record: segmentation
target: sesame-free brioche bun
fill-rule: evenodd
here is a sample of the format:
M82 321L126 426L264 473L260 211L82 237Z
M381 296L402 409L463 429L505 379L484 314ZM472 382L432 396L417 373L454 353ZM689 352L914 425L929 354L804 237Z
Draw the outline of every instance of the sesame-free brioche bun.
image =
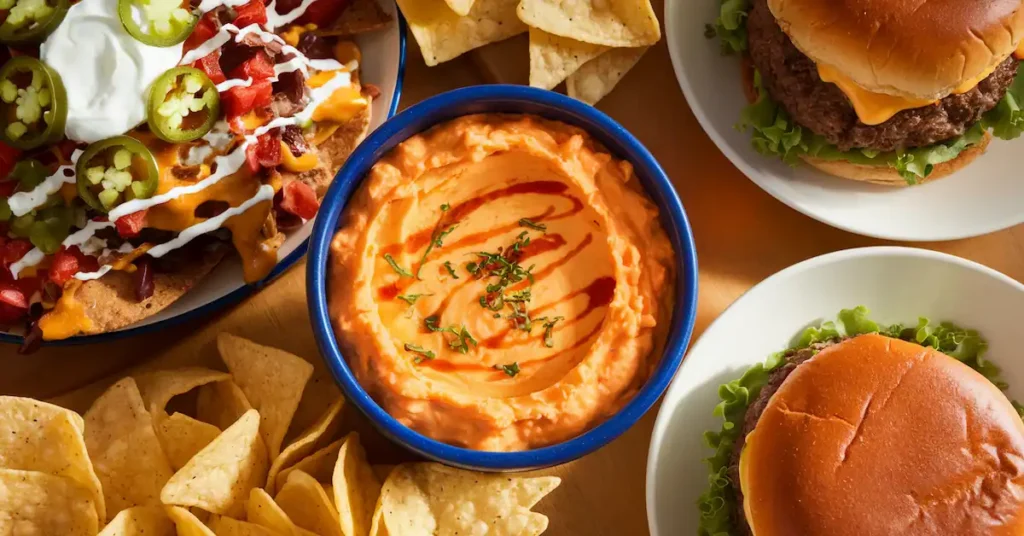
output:
M829 347L795 369L772 397L752 433L747 436L739 467L746 517L756 536L824 535L833 536L920 535L995 536L1024 534L1024 423L1003 393L982 375L951 357L918 345L878 335L863 335Z
M817 63L831 66L869 91L911 98L942 99L964 82L978 82L990 73L1014 51L1024 36L1024 0L768 0L769 7L781 27L799 49Z
M803 155L803 160L810 165L828 174L843 178L890 186L908 186L908 184L895 168L884 166L874 166L854 163L843 160L827 160ZM919 183L930 182L947 176L967 166L985 152L992 137L987 131L982 140L964 150L954 159L934 166L932 172L925 178L919 179Z

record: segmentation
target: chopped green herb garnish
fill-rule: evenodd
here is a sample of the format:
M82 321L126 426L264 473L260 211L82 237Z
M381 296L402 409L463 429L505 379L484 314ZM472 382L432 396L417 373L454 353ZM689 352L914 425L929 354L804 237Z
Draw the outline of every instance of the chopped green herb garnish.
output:
M547 228L545 224L537 223L527 218L523 218L518 221L520 227L527 227L539 231L546 232Z
M496 365L493 367L497 370L500 370L510 377L514 377L520 372L520 368L517 362L512 363L507 365Z
M466 269L471 275L476 276L480 272L481 268L479 264L475 262L468 262L466 265Z
M431 239L417 266L415 276L417 279L421 279L420 273L429 255L434 248L439 248L443 247L443 239L455 230L457 225L453 224L443 231L441 229L444 218L442 217L437 223L433 232L432 231ZM446 212L450 208L448 203L441 205L442 212Z
M404 350L418 354L418 355L422 357L418 357L413 361L418 364L422 359L433 360L436 356L433 352L422 347L418 345L406 343L404 346Z
M456 326L441 327L439 317L433 315L424 318L424 324L427 329L432 332L451 333L455 338L448 338L447 341L451 349L464 354L468 353L470 343L474 346L478 344L477 340L470 334L465 326L455 327Z
M546 347L550 348L554 346L553 334L553 330L556 324L560 321L564 320L564 317L559 316L550 320L546 320L543 325L544 329L544 343Z
M414 305L418 299L422 297L431 296L434 294L409 294L407 295L398 295L397 298L406 302L410 305Z
M398 265L394 258L389 254L384 254L384 258L395 272L404 277L413 277L412 273Z
M446 212L450 209L450 205L447 203L445 203L441 205L440 208L442 211L442 212Z
M450 261L445 261L444 266L447 271L452 278L456 279L460 279Z

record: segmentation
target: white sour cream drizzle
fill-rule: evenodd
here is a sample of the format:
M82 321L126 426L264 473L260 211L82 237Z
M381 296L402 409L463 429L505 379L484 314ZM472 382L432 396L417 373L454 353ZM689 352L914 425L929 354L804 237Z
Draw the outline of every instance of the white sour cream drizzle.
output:
M267 11L268 19L267 26L271 31L291 23L301 17L316 0L303 0L301 4L295 9L284 15L279 15L276 10L276 6L277 0L273 0L267 7Z
M239 7L248 3L251 0L202 0L198 10L204 14L213 10L222 5L230 8Z
M100 267L96 272L80 272L74 275L74 278L82 281L86 281L98 279L113 269L113 265L109 264ZM121 245L118 249L112 250L104 248L98 257L102 258L108 257L114 252L125 254L131 253L135 249L127 242Z
M62 243L65 248L83 245L92 238L98 230L114 227L114 224L110 222L89 221L84 228L69 235ZM10 268L13 278L17 280L20 272L27 267L34 266L41 262L46 255L38 248L34 248L16 262L12 264Z
M253 82L253 78L248 78L244 80L238 79L231 79L216 85L216 90L220 93L226 92L236 87L250 87Z
M229 209L219 215L185 229L173 240L153 247L147 253L153 257L161 257L173 250L183 246L199 236L213 231L221 227L227 219L245 212L258 203L272 200L275 193L272 186L266 184L261 186L255 195L240 205Z
M59 167L56 172L48 177L31 191L15 193L7 200L13 216L22 216L44 204L49 196L55 193L66 183L76 183L75 166L83 151L75 150L71 157L71 164Z

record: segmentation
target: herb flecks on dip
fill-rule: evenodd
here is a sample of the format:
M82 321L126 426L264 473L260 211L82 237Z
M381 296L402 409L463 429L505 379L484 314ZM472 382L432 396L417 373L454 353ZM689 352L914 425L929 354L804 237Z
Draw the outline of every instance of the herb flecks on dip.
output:
M359 381L382 407L402 423L439 441L481 450L508 451L543 447L574 437L614 413L637 392L657 360L671 316L674 279L673 249L659 222L657 208L643 194L630 164L615 158L580 129L531 116L475 115L459 118L406 140L377 163L349 204L333 244L329 286L331 315L344 353Z

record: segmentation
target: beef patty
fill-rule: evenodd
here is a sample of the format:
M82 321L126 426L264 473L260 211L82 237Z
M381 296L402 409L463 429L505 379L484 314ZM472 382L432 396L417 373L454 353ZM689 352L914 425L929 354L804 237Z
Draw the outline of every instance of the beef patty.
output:
M854 148L867 148L883 151L930 145L961 135L978 121L1002 99L1017 73L1018 63L1012 56L999 65L995 71L974 88L966 93L947 96L936 104L900 112L884 123L872 126L861 123L847 97L836 85L821 80L814 62L798 50L778 25L765 0L755 0L747 22L751 61L761 74L763 83L772 98L786 110L795 122L826 138L830 143L845 151Z
M734 489L737 507L734 513L733 525L742 536L752 536L752 532L746 519L743 507L743 494L740 488L739 467L740 456L745 443L746 436L754 429L772 397L795 369L822 350L841 341L837 340L813 344L810 347L798 350L791 350L785 353L783 363L770 374L768 381L748 407L740 433L734 445L728 473Z

